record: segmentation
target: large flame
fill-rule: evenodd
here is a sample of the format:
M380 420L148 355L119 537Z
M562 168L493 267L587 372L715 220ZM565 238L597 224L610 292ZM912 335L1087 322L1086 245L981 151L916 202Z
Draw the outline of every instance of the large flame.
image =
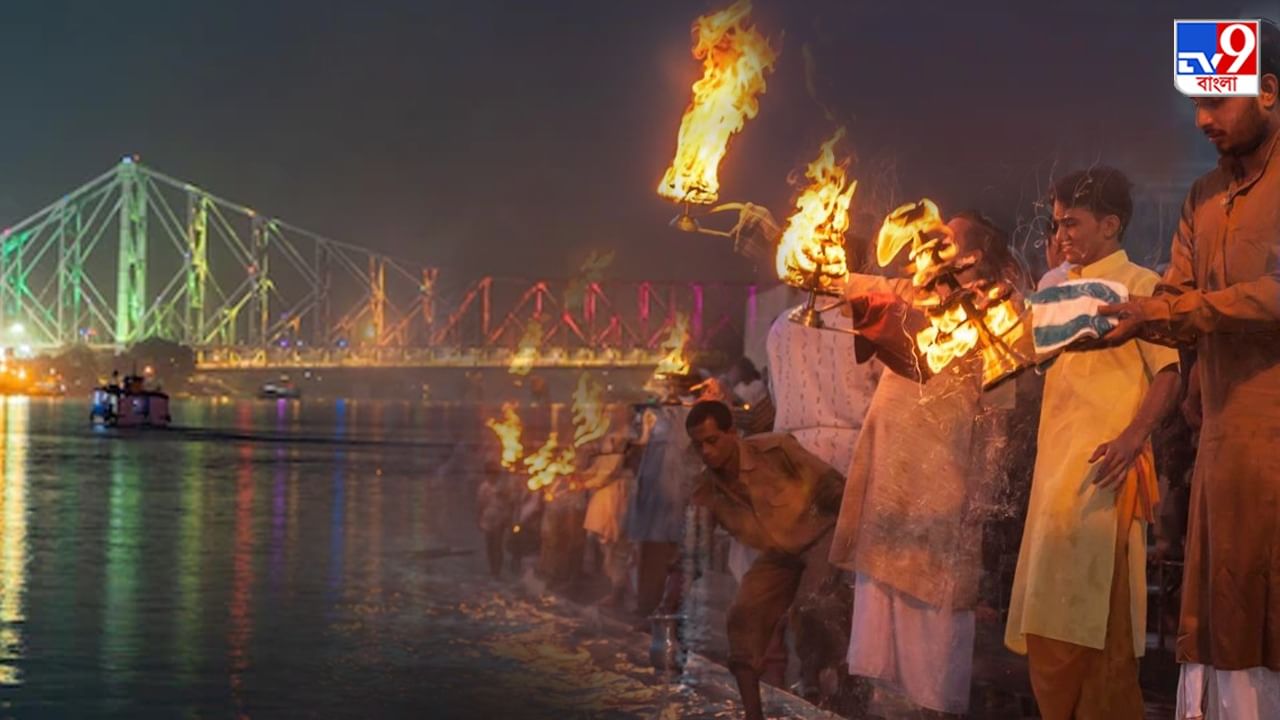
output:
M657 189L659 195L675 201L708 204L717 201L719 188L717 172L731 136L741 130L747 120L755 117L759 109L757 96L766 90L765 72L772 69L776 54L756 28L747 23L751 10L751 0L738 0L733 5L721 11L700 17L693 24L694 43L693 56L703 62L704 76L692 85L693 97L682 119L675 157Z
M610 427L610 420L603 402L604 386L585 372L580 377L573 398L572 412L575 431L574 438L574 446L579 447L604 436Z
M943 224L936 204L926 198L919 202L906 204L891 212L882 226L877 239L877 260L881 266L887 265L906 247L910 247L908 270L912 273L916 307L922 309L930 324L916 335L916 343L933 374L940 372L953 362L978 349L982 359L984 384L990 384L1025 364L1013 346L1023 340L1025 301L1006 281L992 283L986 279L961 283L957 275L976 261L972 255L961 256L953 232Z
M846 133L843 127L822 145L818 158L808 165L806 176L811 182L796 201L796 211L789 219L776 253L776 271L780 280L797 287L827 289L833 281L843 278L848 273L843 236L849 225L849 206L856 187L856 181L846 181L847 159L837 163L833 147Z
M687 348L690 338L688 324L688 316L684 313L677 313L674 319L667 338L662 342L659 349L665 353L655 369L654 376L659 377L688 374L690 370L690 365L687 354Z
M509 373L513 375L522 376L528 375L537 359L543 333L541 320L535 318L530 320L526 326L516 351L509 365Z
M570 475L574 472L575 452L573 446L559 447L557 433L553 431L549 435L547 440L537 452L525 458L524 466L529 475L527 486L530 491L538 491L548 487L560 477Z
M500 421L495 418L491 418L486 421L486 426L494 432L501 444L502 449L501 462L502 466L508 470L514 470L520 461L524 451L521 439L522 429L522 423L515 409L515 403L505 403L502 407L503 419Z

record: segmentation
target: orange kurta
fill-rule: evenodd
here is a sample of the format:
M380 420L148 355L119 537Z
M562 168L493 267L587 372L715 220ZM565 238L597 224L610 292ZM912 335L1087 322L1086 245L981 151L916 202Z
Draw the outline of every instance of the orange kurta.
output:
M1203 663L1225 671L1263 666L1280 672L1280 250L1280 137L1277 133L1264 146L1265 164L1249 177L1228 160L1195 182L1187 197L1173 242L1171 264L1154 298L1140 301L1148 318L1147 337L1160 341L1196 346L1203 403L1203 425L1192 486L1178 652L1178 661Z

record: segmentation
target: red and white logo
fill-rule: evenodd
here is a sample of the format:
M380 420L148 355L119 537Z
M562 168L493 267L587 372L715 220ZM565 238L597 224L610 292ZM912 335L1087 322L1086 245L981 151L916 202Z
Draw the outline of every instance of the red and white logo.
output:
M1260 83L1260 22L1256 20L1175 20L1175 85L1182 94L1194 97L1219 96L1258 96Z

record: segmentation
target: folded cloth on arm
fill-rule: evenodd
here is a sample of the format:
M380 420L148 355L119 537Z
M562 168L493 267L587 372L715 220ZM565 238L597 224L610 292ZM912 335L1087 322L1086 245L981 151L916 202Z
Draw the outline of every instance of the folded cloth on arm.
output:
M1122 303L1128 301L1128 289L1121 283L1096 279L1070 280L1031 295L1033 314L1033 336L1036 352L1041 355L1050 354L1082 339L1103 337L1116 324L1112 318L1099 315L1098 310L1102 305Z

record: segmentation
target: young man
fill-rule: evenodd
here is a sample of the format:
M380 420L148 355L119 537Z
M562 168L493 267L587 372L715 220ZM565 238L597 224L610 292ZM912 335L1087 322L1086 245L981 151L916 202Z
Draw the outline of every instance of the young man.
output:
M808 687L817 687L821 671L838 667L848 630L849 595L842 585L839 572L827 559L844 483L841 474L804 449L791 435L761 434L742 439L734 430L731 410L721 402L705 401L694 404L685 422L688 434L706 468L691 499L709 512L714 522L725 528L732 537L761 553L744 576L728 613L729 666L738 682L746 720L763 720L759 685L766 652L779 620L790 610L803 679Z
M1011 650L1028 655L1032 687L1045 720L1100 719L1141 720L1144 713L1136 659L1145 651L1145 532L1157 491L1150 435L1179 400L1178 352L1165 347L1136 341L1093 353L1069 353L1055 360L1045 378L1033 483L1011 599L1005 642ZM1159 279L1154 273L1131 262L1121 245L1133 208L1129 181L1117 169L1097 166L1061 177L1053 187L1054 239L1070 267L1069 280L1098 279L1123 284L1132 294L1149 295Z
M1046 239L1046 260L1048 269L1038 282L1036 288L1037 292L1060 284L1067 281L1070 264L1063 258L1059 233L1054 230Z
M1274 442L1280 435L1280 28L1264 20L1259 45L1261 83L1258 97L1195 98L1197 124L1221 155L1219 166L1197 180L1189 191L1173 241L1171 265L1154 295L1102 310L1121 321L1103 342L1118 343L1136 337L1196 348L1203 423L1193 479L1177 657L1184 665L1179 697L1179 720L1198 717L1280 717L1280 458Z

